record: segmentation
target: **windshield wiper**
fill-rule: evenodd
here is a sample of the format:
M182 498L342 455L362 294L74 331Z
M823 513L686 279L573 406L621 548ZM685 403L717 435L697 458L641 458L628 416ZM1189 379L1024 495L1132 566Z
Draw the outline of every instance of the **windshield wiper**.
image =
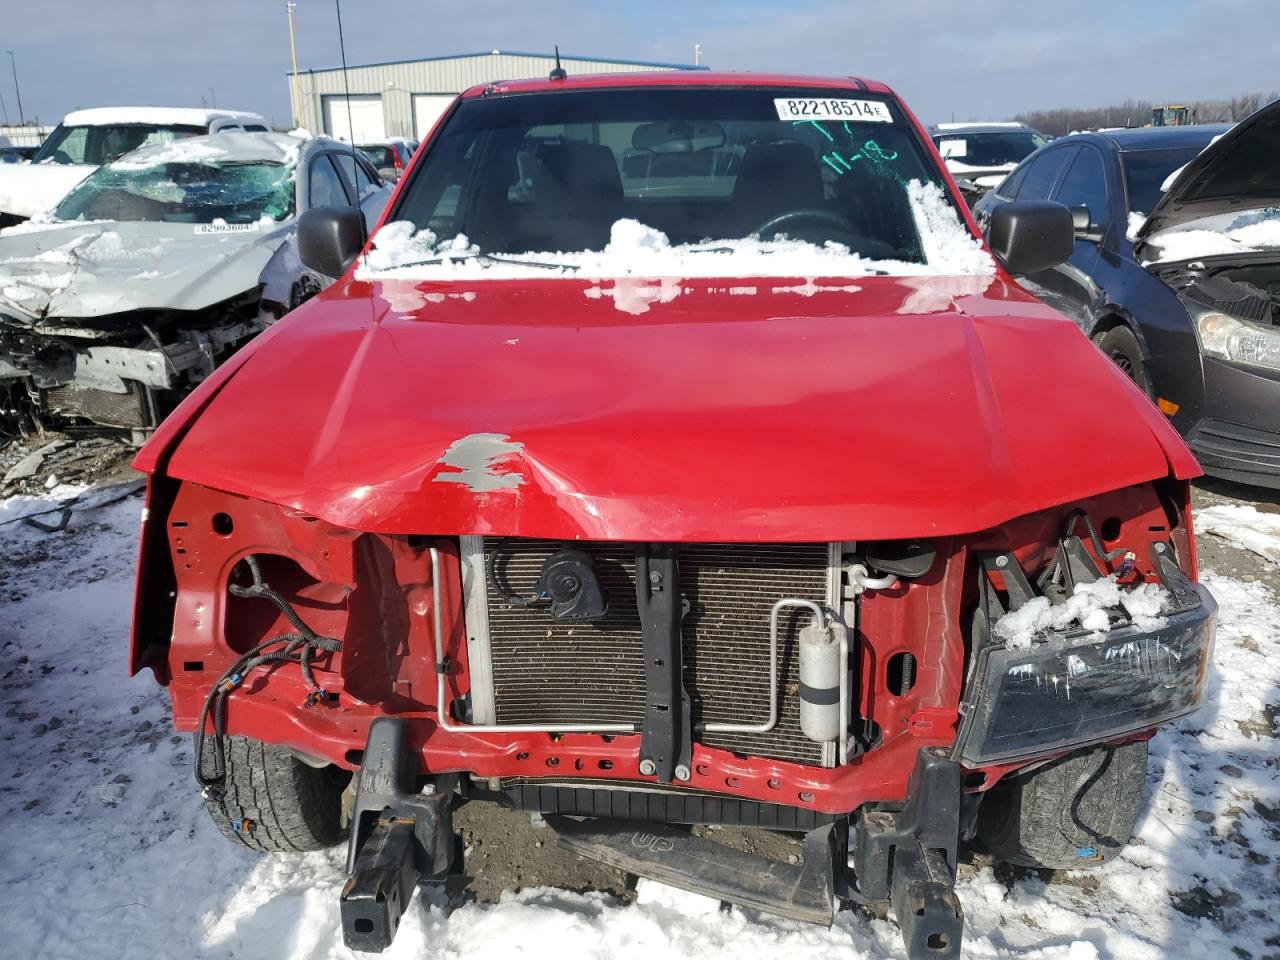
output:
M397 264L389 269L428 265L435 265L451 262L470 260L478 260L492 263L560 270L578 270L581 266L574 264L529 260L486 253L472 253L463 255L445 255Z

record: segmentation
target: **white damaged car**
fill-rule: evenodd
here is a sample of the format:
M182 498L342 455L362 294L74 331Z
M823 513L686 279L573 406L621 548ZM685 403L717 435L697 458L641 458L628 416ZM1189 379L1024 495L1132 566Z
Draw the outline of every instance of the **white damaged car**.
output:
M100 168L67 195L49 216L0 231L0 429L25 433L44 427L114 429L144 437L182 396L237 347L334 280L302 265L296 252L296 216L310 208L360 206L368 230L375 223L391 193L366 158L337 141L294 135L240 132L186 139L142 148Z

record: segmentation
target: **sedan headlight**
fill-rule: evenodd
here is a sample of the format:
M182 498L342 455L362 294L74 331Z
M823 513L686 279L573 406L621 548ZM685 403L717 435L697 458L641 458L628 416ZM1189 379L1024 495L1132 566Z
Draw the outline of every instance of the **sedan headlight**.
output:
M1206 355L1232 362L1280 370L1280 328L1259 325L1218 312L1206 311L1192 314L1202 351Z

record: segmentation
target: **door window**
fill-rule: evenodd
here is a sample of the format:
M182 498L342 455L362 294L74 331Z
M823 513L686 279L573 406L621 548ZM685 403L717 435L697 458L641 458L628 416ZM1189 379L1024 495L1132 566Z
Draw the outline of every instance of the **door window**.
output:
M1075 151L1071 149L1058 149L1045 152L1032 162L1019 189L1018 200L1037 200L1048 199L1063 170Z
M311 167L309 178L309 208L329 207L340 207L350 205L350 200L338 172L334 167L328 155L324 154L316 158Z
M1079 150L1054 198L1058 202L1070 208L1085 207L1089 210L1091 225L1100 226L1109 222L1110 214L1105 170L1100 152L1086 145Z

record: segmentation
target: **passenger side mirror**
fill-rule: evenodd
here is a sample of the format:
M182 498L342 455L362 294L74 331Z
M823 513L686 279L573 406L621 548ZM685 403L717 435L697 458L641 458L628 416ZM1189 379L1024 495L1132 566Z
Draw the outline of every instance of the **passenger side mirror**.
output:
M304 265L326 276L337 278L343 275L361 251L366 238L365 225L360 209L353 207L324 207L309 210L301 214L298 221L298 254Z
M1082 205L1070 208L1072 216L1074 236L1078 239L1096 242L1101 242L1103 238L1103 231L1092 222L1091 214L1087 206Z
M1070 257L1074 246L1074 216L1068 208L1054 201L1015 201L999 205L992 210L986 237L991 251L1009 273L1015 276L1023 276L1045 270L1064 262Z

